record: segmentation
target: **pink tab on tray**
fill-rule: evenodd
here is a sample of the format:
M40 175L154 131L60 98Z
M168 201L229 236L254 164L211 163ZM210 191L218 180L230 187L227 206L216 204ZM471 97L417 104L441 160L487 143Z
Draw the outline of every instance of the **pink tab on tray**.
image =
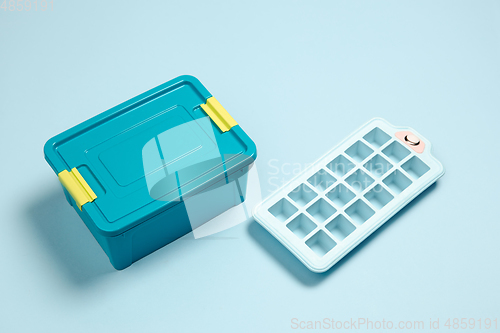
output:
M403 131L395 133L395 136L417 153L423 153L423 152L425 148L425 143L414 134L412 132L408 131Z

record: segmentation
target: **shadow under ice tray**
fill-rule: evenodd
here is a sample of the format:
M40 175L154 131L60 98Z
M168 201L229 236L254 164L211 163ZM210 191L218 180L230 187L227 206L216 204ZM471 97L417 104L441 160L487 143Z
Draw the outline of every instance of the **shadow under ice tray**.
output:
M396 213L444 174L444 166L431 155L431 143L413 129L406 127L394 127L384 120L376 118L370 121L259 205L254 212L255 219L285 246L313 272L325 272Z

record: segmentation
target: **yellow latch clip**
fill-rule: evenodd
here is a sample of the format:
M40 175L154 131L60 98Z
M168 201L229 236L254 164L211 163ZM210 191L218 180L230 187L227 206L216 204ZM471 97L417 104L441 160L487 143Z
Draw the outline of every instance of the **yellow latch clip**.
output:
M225 109L216 99L215 97L211 97L207 99L206 104L201 104L202 109L206 112L208 116L212 119L222 132L226 132L230 130L234 126L238 125L238 124Z
M58 178L62 184L74 199L79 209L82 210L83 205L89 202L93 202L97 197L96 195L82 176L76 168L72 168L71 172L64 170L58 174Z

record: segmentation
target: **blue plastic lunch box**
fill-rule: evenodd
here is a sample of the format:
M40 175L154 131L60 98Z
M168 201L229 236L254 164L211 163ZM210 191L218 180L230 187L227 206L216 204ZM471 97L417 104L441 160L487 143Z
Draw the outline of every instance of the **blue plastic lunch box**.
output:
M104 112L50 139L44 146L45 158L59 178L68 201L74 208L105 252L116 269L124 269L136 261L193 230L192 216L201 214L205 222L245 200L248 172L256 158L256 145L221 105L196 78L189 76L180 76ZM230 185L236 190L222 191Z

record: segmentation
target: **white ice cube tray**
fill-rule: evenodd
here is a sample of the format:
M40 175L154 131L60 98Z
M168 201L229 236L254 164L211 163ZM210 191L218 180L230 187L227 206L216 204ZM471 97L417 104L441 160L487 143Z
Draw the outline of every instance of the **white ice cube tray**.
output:
M260 204L254 211L254 218L312 271L318 273L326 271L407 204L444 174L444 167L431 153L431 143L416 131L408 127L394 127L384 120L377 118L370 121Z

